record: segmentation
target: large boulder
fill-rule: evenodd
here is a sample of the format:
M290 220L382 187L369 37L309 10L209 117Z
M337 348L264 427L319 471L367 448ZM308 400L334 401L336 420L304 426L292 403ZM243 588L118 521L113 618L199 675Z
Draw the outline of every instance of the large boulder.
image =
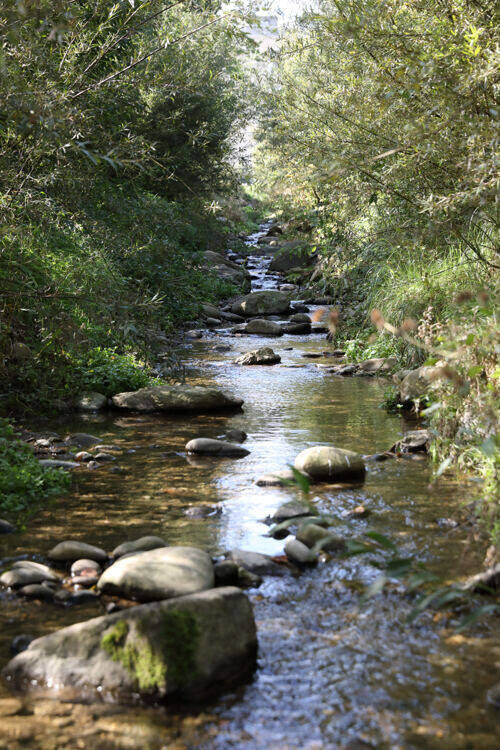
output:
M29 647L10 661L3 673L9 684L17 689L50 691L55 696L64 695L65 699L94 698L101 700L106 696L129 702L139 693L144 697L157 699L172 696L195 698L217 685L239 681L254 668L257 648L256 630L250 602L238 588L226 587L162 602L133 607L117 613L96 618L67 627L31 642Z
M282 358L269 347L263 347L249 352L242 355L235 360L235 364L242 365L272 365L280 362Z
M413 431L406 432L401 439L396 442L390 449L390 453L416 453L418 452L427 453L433 436L429 430L411 430Z
M250 454L250 451L237 444L222 440L209 438L194 438L185 445L187 453L219 457L244 457Z
M281 314L288 312L290 307L290 296L285 293L273 290L264 290L250 294L235 302L232 306L231 311L235 314L245 316L251 316Z
M365 472L365 464L360 455L354 452L330 446L319 446L305 449L296 457L294 465L296 469L308 475L313 481L346 482L364 480Z
M269 320L256 318L250 321L246 327L246 333L252 334L270 336L282 336L284 332L283 327L277 322Z
M214 274L223 280L233 284L238 287L244 292L248 292L251 287L251 277L247 269L238 264L234 263L218 253L211 251L206 251L203 256L203 265Z
M313 265L316 259L310 253L310 249L308 245L299 239L281 244L279 249L273 257L269 269L270 271L287 272L298 266Z
M97 411L105 408L107 404L107 399L105 395L97 392L86 392L79 395L76 400L75 406L78 411L89 412Z
M201 412L222 409L240 408L244 400L232 396L214 388L202 386L176 385L170 386L166 385L140 389L135 392L121 393L114 396L112 400L115 407L144 412L160 411L175 412L190 411Z
M115 594L142 602L156 601L190 594L209 589L214 586L213 566L210 556L205 552L195 547L163 547L120 558L103 573L96 588L103 593Z

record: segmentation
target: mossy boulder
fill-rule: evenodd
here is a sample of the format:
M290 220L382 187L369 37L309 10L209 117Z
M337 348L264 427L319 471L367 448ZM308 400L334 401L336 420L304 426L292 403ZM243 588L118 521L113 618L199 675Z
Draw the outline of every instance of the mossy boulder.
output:
M257 645L255 625L251 606L245 595L237 588L225 587L172 600L134 607L112 615L107 615L73 625L33 641L27 649L12 659L4 670L3 675L12 687L32 691L41 690L73 700L95 698L112 698L128 703L138 694L144 697L158 699L170 697L196 698L212 690L215 685L233 684L246 677L255 665Z
M352 451L342 449L332 446L317 446L302 451L295 460L294 468L306 474L314 481L343 482L363 481L365 476L365 464L360 455Z
M264 290L249 294L233 304L231 309L234 314L245 316L249 316L282 314L288 312L290 307L290 295L285 293L273 290Z

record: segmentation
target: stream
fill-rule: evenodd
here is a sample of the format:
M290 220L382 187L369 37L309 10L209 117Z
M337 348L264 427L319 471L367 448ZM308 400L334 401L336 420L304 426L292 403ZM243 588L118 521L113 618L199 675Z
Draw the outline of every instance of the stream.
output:
M356 738L382 750L444 749L492 750L498 748L498 710L487 703L486 692L499 681L500 653L497 620L486 618L458 636L454 631L459 619L451 613L427 612L410 625L406 620L414 602L397 582L364 604L361 590L381 573L369 555L334 559L296 576L265 579L260 588L248 590L258 628L259 649L258 668L251 682L201 706L125 707L104 704L75 705L28 698L14 711L2 710L14 696L0 682L0 748L117 748L322 750L340 748ZM215 384L246 400L242 411L231 415L178 416L106 414L70 415L29 427L60 432L89 432L123 449L117 461L94 471L76 471L71 492L47 505L30 520L25 531L0 538L0 561L19 556L44 561L46 552L60 539L80 539L110 550L124 540L151 534L165 537L169 543L198 546L217 556L235 547L280 556L285 542L269 538L264 520L286 501L302 497L298 487L256 487L257 477L287 468L305 447L327 443L368 455L386 450L413 424L380 408L388 381L382 378L337 377L316 366L329 358L311 360L302 355L333 350L323 334L269 338L234 334L220 327L185 345L183 360L191 384ZM311 498L319 510L339 518L337 534L356 539L368 530L383 533L396 544L400 557L416 557L447 581L480 571L485 549L466 522L465 506L473 492L473 485L444 478L431 485L431 464L424 456L367 463L366 483L358 488L312 487ZM0 592L0 668L9 661L11 639L23 632L37 637L65 625L102 614L94 604L71 608L27 601ZM183 446L195 436L217 437L236 427L248 433L248 456L239 460L186 457ZM232 364L237 355L267 345L283 357L280 365L241 367ZM270 258L249 256L254 290L276 288L280 280L267 272ZM364 520L346 520L342 517L361 504L371 512ZM207 518L195 518L185 512L202 505L210 507ZM217 344L231 345L226 353L213 350ZM251 245L266 231L265 227L248 241Z

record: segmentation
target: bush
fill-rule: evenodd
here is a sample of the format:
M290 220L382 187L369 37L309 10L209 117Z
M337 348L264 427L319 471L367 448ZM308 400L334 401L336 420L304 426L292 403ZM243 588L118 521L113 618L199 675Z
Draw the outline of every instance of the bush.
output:
M71 478L64 470L51 468L47 469L43 468L33 454L29 446L15 437L12 426L4 419L0 419L0 510L15 513L27 510L31 506L45 497L63 492L71 483Z
M75 361L72 367L74 383L82 392L89 391L94 391L109 397L121 392L134 391L160 381L152 378L142 362L138 361L134 354L118 354L115 348L106 348L96 347L85 356Z

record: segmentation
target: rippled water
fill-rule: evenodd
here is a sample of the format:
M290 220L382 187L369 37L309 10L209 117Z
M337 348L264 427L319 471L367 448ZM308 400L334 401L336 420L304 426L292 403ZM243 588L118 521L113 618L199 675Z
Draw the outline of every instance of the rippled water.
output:
M497 713L485 700L486 690L499 680L500 650L497 621L487 620L462 636L452 635L455 622L447 616L426 614L410 626L405 620L412 603L398 585L362 606L359 588L375 578L379 571L365 557L326 562L298 577L267 580L260 589L250 591L259 633L259 666L252 682L235 693L218 697L211 705L187 709L126 709L99 707L68 707L66 717L47 707L38 710L36 726L27 732L34 708L28 703L24 715L0 719L0 747L62 747L279 748L316 750L341 747L350 738L361 737L380 748L498 748ZM244 411L231 415L186 417L109 415L62 419L49 427L60 432L87 431L123 448L117 462L124 473L113 473L110 467L76 473L72 491L31 518L25 532L0 539L0 559L24 554L39 559L61 538L82 539L111 550L120 541L146 534L162 535L170 542L197 545L216 555L235 547L273 554L282 553L284 542L268 538L263 520L284 502L300 495L295 488L258 488L254 481L262 474L286 468L305 446L330 443L368 455L389 448L409 425L379 408L387 382L365 378L338 378L319 369L302 354L330 349L323 335L269 339L233 335L221 330L185 348L190 383L217 383L245 399ZM397 543L401 556L415 555L446 578L454 579L479 569L483 550L466 523L447 531L436 523L443 516L464 520L470 486L443 479L431 487L428 462L404 459L369 464L366 484L358 489L313 488L312 497L319 509L339 517L339 533L350 538L369 530L383 532ZM7 663L11 638L22 631L36 635L99 613L92 609L61 609L54 605L27 603L4 595L0 602L0 665ZM184 455L185 442L196 436L216 437L237 426L250 435L245 445L251 452L245 459L195 459ZM270 367L236 367L231 361L239 354L265 344L271 346L283 356L281 365ZM372 513L365 521L341 521L342 513L363 503ZM213 506L211 516L201 520L189 519L184 511L199 504ZM212 351L215 343L230 343L232 351L222 354ZM262 275L269 261L255 259ZM5 686L0 687L0 704L9 695ZM262 283L272 288L276 281L264 276Z

